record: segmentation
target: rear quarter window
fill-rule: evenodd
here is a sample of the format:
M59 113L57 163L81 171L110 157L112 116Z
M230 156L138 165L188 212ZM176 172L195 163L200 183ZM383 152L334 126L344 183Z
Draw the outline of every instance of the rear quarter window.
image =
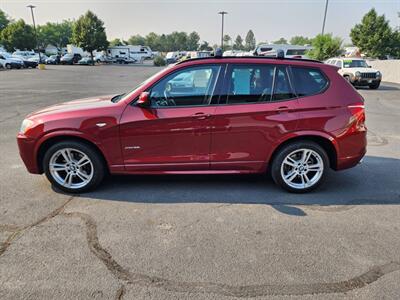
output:
M293 83L297 96L301 97L313 95L321 93L325 90L328 84L328 80L321 70L314 68L292 67L292 75Z

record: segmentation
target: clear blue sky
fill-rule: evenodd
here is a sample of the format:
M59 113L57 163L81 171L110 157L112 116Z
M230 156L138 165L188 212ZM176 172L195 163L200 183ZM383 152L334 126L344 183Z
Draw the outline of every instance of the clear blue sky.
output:
M288 39L295 35L314 36L321 31L325 0L255 0L243 1L179 0L160 0L156 1L148 0L137 1L133 0L79 0L0 0L0 9L4 10L8 15L15 19L23 18L27 22L31 23L30 13L26 5L31 4L36 5L35 14L37 23L42 24L49 21L56 22L65 19L75 19L89 9L95 13L105 22L108 38L127 38L132 35L137 34L145 35L152 31L159 33L169 33L173 31L197 31L201 36L201 40L206 40L213 44L218 42L220 38L220 16L216 13L222 9L228 12L225 25L226 31L234 39L238 33L244 38L249 28L254 31L257 41L272 41L284 37ZM326 31L342 38L348 43L350 29L361 20L362 16L369 10L374 7L379 14L385 14L392 27L400 26L400 22L397 14L400 10L400 0L330 0L326 26Z

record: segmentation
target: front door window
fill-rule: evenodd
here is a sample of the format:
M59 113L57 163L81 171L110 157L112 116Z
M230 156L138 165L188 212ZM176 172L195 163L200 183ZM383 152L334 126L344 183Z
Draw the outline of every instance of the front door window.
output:
M201 106L208 105L213 92L220 68L219 66L205 66L203 67L198 67L188 68L174 73L163 79L151 88L150 96L152 107L156 108L181 106Z

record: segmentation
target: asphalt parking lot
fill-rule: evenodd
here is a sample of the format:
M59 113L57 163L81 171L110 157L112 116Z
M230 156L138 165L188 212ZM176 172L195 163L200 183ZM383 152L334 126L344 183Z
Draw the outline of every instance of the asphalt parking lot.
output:
M267 176L118 176L110 178L97 191L73 197L53 191L44 176L29 175L19 157L15 137L25 115L42 107L68 100L129 90L159 69L149 66L48 66L46 71L32 70L0 71L0 299L234 299L238 298L272 299L400 299L400 85L383 83L379 90L359 89L366 102L369 147L363 164L345 172L330 172L325 184L315 193L303 195L289 194L277 188Z

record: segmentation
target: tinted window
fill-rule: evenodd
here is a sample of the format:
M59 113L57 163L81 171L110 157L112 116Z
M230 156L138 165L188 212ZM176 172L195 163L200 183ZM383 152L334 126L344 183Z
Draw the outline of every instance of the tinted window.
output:
M207 105L215 87L215 83L219 73L220 67L218 66L205 66L203 67L198 67L188 68L174 73L166 77L157 83L151 88L150 97L153 107L176 106L186 106Z
M272 89L274 73L274 66L266 65L260 65L256 66L233 66L230 74L228 77L228 104L263 102L271 100Z
M303 55L305 54L307 50L305 49L288 49L286 53L288 55Z
M275 101L279 101L294 98L295 96L292 91L290 84L288 75L285 67L277 67L275 72L274 89L272 100Z
M293 81L295 87L296 93L299 97L304 96L316 94L322 91L326 87L328 82L324 75L318 69L304 68L292 67Z

